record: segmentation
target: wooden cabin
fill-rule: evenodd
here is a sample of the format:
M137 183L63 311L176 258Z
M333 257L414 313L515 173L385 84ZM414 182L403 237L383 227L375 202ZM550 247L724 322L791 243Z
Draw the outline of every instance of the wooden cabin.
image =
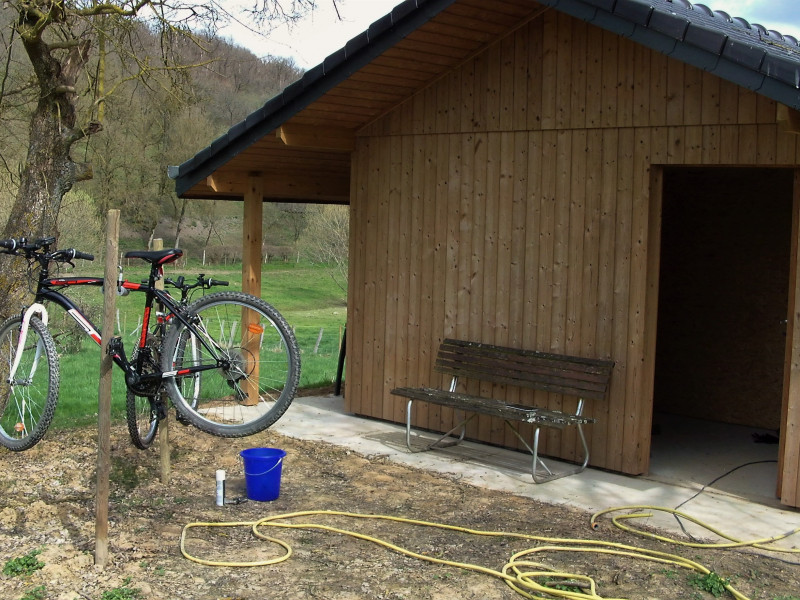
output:
M800 112L800 50L796 39L682 0L407 0L190 160L170 170L180 197L241 199L257 225L264 200L349 203L351 234L345 408L358 415L403 422L404 401L389 394L393 387L442 384L431 366L440 340L449 337L612 360L616 363L607 400L588 407L598 422L589 430L593 466L630 474L647 473L654 410L781 431L777 494L785 505L800 506ZM508 446L517 444L498 421L483 417L468 434L475 439ZM449 429L453 415L448 410L422 404L416 409L415 424L437 431ZM543 453L568 459L577 455L574 434L549 433ZM564 398L519 395L518 401L559 407ZM259 225L244 233L244 247L261 245ZM246 283L261 277L257 259L245 269Z

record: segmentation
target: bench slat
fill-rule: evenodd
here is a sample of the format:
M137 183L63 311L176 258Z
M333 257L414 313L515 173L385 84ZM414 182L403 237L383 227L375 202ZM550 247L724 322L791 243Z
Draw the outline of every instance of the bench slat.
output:
M562 429L570 425L595 423L596 419L589 417L573 415L559 411L549 410L526 406L498 402L494 400L466 394L450 392L432 388L397 388L392 390L393 394L431 403L453 407L459 409L530 423L545 423L550 427Z
M605 398L613 362L608 360L582 358L535 351L505 348L472 342L447 339L442 342L435 365L437 371L453 375L504 384L520 386L593 399Z

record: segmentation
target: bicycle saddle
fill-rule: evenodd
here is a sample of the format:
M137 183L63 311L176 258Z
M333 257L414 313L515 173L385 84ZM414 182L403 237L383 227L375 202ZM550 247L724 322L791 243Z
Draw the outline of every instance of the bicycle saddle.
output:
M152 251L139 251L135 250L126 252L124 255L125 258L138 258L146 261L152 264L167 264L176 260L182 256L182 250L173 248L174 249L168 249Z

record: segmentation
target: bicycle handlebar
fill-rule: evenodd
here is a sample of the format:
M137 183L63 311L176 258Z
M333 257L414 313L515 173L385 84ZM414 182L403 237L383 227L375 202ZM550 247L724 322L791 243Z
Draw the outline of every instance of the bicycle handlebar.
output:
M17 239L12 239L0 240L0 248L5 248L8 254L18 255L22 253L28 258L33 257L38 251L42 250L44 251L38 254L47 260L51 260L59 262L69 262L75 259L81 259L91 261L95 259L94 255L73 249L64 249L49 253L49 246L55 243L56 237L41 238L30 243L25 237Z
M217 280L210 278L206 278L204 274L199 274L197 280L194 284L186 284L184 276L179 276L176 281L169 278L164 279L165 283L173 286L186 292L199 287L204 289L208 289L214 286L229 286L229 281Z
M74 259L81 259L91 261L93 261L95 257L91 254L82 252L74 249L67 249L55 252L52 256L52 260L63 260L70 261Z

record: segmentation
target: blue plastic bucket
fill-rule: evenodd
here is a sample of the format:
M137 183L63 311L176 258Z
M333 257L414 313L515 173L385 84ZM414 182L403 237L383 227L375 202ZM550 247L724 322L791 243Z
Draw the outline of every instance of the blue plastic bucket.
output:
M271 501L278 498L280 491L280 484L283 458L287 455L284 450L271 448L251 448L239 452L243 460L247 496L250 500L259 501Z

